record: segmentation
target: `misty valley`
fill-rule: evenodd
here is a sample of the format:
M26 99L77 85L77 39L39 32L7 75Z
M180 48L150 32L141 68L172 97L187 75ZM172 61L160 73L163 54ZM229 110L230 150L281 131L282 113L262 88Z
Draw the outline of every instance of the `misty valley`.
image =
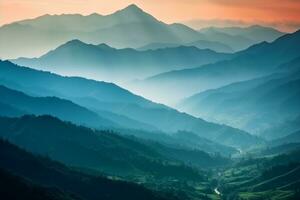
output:
M7 200L165 200L300 200L300 31L286 32L262 25L222 27L207 27L197 30L181 23L169 24L161 21L134 4L105 16L95 13L90 15L72 14L52 15L48 14L32 19L25 19L0 26L0 199Z

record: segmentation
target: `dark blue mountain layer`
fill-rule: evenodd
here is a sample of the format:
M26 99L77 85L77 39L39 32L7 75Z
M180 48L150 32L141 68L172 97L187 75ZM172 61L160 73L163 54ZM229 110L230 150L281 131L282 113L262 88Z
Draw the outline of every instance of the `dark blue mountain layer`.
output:
M285 35L271 43L264 42L253 46L243 51L236 53L233 59L219 62L212 64L204 65L196 68L174 71L157 75L137 83L131 87L141 88L139 91L155 91L147 97L162 100L161 102L176 100L210 89L217 88L234 82L247 80L277 72L279 65L292 61L300 56L300 46L298 45L300 42L300 30L294 33ZM172 88L176 88L176 90L172 90ZM157 94L155 98L155 93Z
M248 147L261 141L247 133L227 126L210 123L198 118L193 117L187 114L179 112L166 106L154 103L139 96L137 96L113 84L85 79L76 77L64 77L49 73L17 66L7 61L0 61L0 83L13 89L17 89L24 92L40 96L55 96L70 100L93 111L104 110L117 114L125 116L137 121L148 124L166 132L176 132L180 130L185 130L193 132L198 135L226 145L242 147ZM241 138L245 138L242 143L241 141Z

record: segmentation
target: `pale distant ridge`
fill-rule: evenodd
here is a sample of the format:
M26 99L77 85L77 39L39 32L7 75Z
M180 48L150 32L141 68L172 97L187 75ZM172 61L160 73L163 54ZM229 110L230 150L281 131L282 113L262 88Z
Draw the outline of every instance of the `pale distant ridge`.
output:
M257 42L258 40L249 39L243 35L234 36L223 32L215 31L212 33L199 32L182 24L177 23L167 24L150 15L134 4L110 14L106 15L102 15L95 13L89 15L73 14L51 15L47 14L33 19L24 20L9 24L0 27L0 54L2 59L8 59L20 57L37 57L62 44L73 39L78 39L84 42L94 44L104 43L117 48L138 48L153 43L166 43L184 45L192 45L202 49L208 48L220 52L230 52L244 49ZM270 34L270 39L268 30L262 30L266 32L267 41L276 39L280 33L274 35ZM205 41L206 44L201 44L196 41ZM207 44L211 42L218 42L218 44ZM253 27L250 29L257 29L257 27Z

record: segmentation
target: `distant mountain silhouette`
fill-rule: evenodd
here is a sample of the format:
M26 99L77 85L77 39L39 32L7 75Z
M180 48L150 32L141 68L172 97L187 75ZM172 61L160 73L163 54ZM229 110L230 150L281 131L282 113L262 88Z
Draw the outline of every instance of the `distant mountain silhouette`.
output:
M48 70L54 72L69 75L74 75L81 76L112 82L124 82L136 79L140 79L152 75L172 70L187 68L231 58L230 54L217 53L207 49L203 50L190 46L182 46L162 49L142 51L137 51L133 49L115 49L105 44L95 45L87 44L77 40L72 40L62 45L39 58L31 59L22 58L12 61L15 63L24 66L29 66L38 69Z
M227 126L210 123L198 118L193 117L187 114L179 112L173 109L163 105L154 103L139 96L133 94L113 84L85 79L76 77L64 77L53 74L15 65L7 61L0 61L0 83L10 88L41 96L55 96L70 100L95 112L103 110L119 115L125 116L129 118L158 128L159 130L172 133L181 130L193 132L198 135L223 144L238 147L247 147L260 142L258 138L252 136L245 132ZM241 142L240 138L245 138Z
M243 27L232 27L216 28L212 27L211 29L221 32L231 35L235 36L239 35L250 39L256 42L256 43L265 41L268 42L272 42L276 39L286 34L287 33L282 32L270 27L266 27L259 25L251 25L253 26Z
M300 41L300 31L283 36L271 43L264 42L253 46L243 51L234 54L234 58L230 60L222 61L215 63L201 66L197 68L173 71L150 77L144 81L138 82L138 86L133 84L132 88L137 87L136 91L140 92L142 95L144 90L148 92L148 98L152 98L161 102L165 102L170 99L176 102L177 99L183 98L208 89L217 88L234 82L252 79L256 77L267 75L275 72L279 70L277 67L282 64L286 63L300 56L300 46L298 45ZM150 93L156 88L156 95ZM176 91L171 89L176 87Z
M266 131L270 132L269 137L276 137L276 133L282 131L281 135L286 134L283 128L279 128L278 125L294 119L299 116L300 108L299 104L300 98L300 60L298 59L291 61L291 65L295 65L295 61L297 61L298 70L294 69L292 72L290 69L289 62L278 68L283 71L286 66L286 71L261 78L232 84L227 86L197 94L189 98L182 102L181 108L186 111L200 117L217 122L221 121L235 127L252 132L262 133Z
M210 41L204 40L199 40L194 42L179 44L181 43L175 44L177 43L151 43L138 48L138 50L153 50L165 48L176 47L184 45L187 46L194 46L200 49L209 49L218 52L232 53L233 51L233 50L230 46L223 44L219 42Z
M220 28L214 27L204 28L198 31L203 34L206 34L210 40L221 41L225 44L231 46L235 50L241 50L247 48L252 45L265 41L267 42L271 42L280 37L284 35L285 33L279 31L273 28L261 26L259 25L251 25L253 26L245 27L230 27Z
M104 15L95 14L84 16L78 14L72 15L46 15L33 19L21 21L6 25L0 28L0 41L7 49L1 48L1 55L5 58L14 58L22 56L30 57L43 54L59 45L75 38L86 42L95 44L102 43L106 43L112 46L120 48L129 47L138 47L153 42L180 42L182 41L191 42L199 39L199 33L196 31L181 24L173 24L169 25L159 21L136 6L131 5L112 14L103 16ZM11 40L11 43L6 43L12 35L15 40ZM31 47L25 47L30 44ZM15 48L15 52L11 51Z
M192 43L201 40L213 42L219 42L226 45L235 50L240 50L246 48L255 43L249 39L239 35L235 36L222 32L217 31L211 32L199 32L182 24L167 24L160 21L144 11L135 5L129 5L128 7L108 15L100 15L96 13L85 16L78 14L44 15L34 19L24 20L5 25L0 28L0 42L2 45L0 49L0 54L2 59L9 59L21 57L35 57L40 56L62 44L73 39L78 39L84 42L95 44L104 43L117 48L128 48L126 47L136 48L153 43L170 43L181 44ZM272 31L269 37L275 37ZM269 34L267 29L265 35ZM216 46L211 46L215 50Z
M245 49L254 44L256 43L253 41L243 36L238 35L236 36L235 36L222 32L219 31L214 28L209 28L201 30L198 32L206 36L207 39L210 40L220 42L231 47L234 51L239 51Z

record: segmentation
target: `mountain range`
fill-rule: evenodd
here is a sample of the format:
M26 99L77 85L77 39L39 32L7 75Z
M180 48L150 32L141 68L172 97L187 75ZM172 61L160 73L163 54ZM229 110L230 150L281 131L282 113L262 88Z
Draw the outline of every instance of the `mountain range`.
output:
M0 27L0 199L67 200L112 200L127 199L164 200L259 199L300 200L300 30L286 34L270 27L255 25L247 27L229 27L225 28L209 27L196 30L180 23L168 24L160 21L133 4L106 16L95 13L86 16L79 14L44 15L36 18L14 22Z
M206 91L195 95L181 102L180 107L187 112L206 119L213 121L223 122L250 132L264 134L264 132L270 132L269 137L279 137L289 133L278 127L278 126L287 122L295 120L299 115L300 109L299 105L300 97L299 79L300 81L300 60L299 57L278 67L278 73L252 80L235 83L216 89ZM281 135L276 135L277 131Z
M95 13L87 16L77 15L45 15L35 19L21 21L1 27L0 34L1 42L6 48L1 50L2 57L7 58L14 58L22 56L31 57L40 55L72 39L79 39L85 42L95 44L104 43L118 48L131 47L137 47L154 42L176 42L197 40L200 33L182 24L173 24L169 25L159 21L139 8L135 5L130 5L124 9L109 15L104 16ZM7 43L11 37L16 39ZM31 48L25 48L29 43ZM15 49L19 47L17 52Z
M12 89L19 90L34 96L55 96L70 100L95 112L103 110L135 120L152 126L162 131L173 133L182 130L191 131L202 137L218 142L232 146L242 147L244 148L261 141L257 138L247 133L227 126L207 122L203 120L184 113L181 113L171 108L161 104L157 104L141 97L133 94L126 90L110 83L96 81L75 77L63 77L58 75L18 66L6 61L0 61L0 83ZM246 138L243 143L237 141L244 137ZM23 77L21 80L19 77Z
M180 98L184 98L203 91L220 87L235 82L247 80L274 73L278 70L278 66L294 59L300 56L299 41L300 43L300 30L293 33L285 35L270 43L265 42L252 46L245 50L235 53L232 59L217 62L190 69L176 70L156 75L141 81L134 82L130 88L138 93L155 100L166 103L176 103ZM172 89L176 87L176 91Z
M118 48L138 48L153 43L167 43L183 45L194 43L201 48L212 47L211 45L207 45L208 42L216 42L221 43L222 48L217 47L214 43L213 50L222 52L228 48L224 49L224 45L235 51L248 47L254 43L253 41L259 41L259 39L254 40L246 39L239 35L235 36L222 32L214 32L217 34L205 33L201 33L180 23L167 24L158 20L135 5L129 5L128 7L108 15L102 15L95 13L85 16L78 14L48 15L44 15L34 19L24 20L5 25L0 28L0 43L2 44L0 50L1 59L14 59L20 57L35 57L40 56L62 44L74 39L78 39L86 43L91 43L96 45L103 43ZM273 33L266 40L273 40L282 33L273 29ZM199 40L206 41L205 45L199 44ZM229 45L229 41L234 43Z
M202 34L201 38L200 40L187 43L151 43L141 47L139 49L143 50L150 49L155 49L162 48L179 46L180 45L193 46L197 47L201 49L209 49L213 50L217 52L229 52L227 53L243 50L251 46L265 41L268 42L272 42L276 39L286 34L277 30L273 28L256 25L245 27L227 27L223 28L213 27L204 28L197 31Z
M20 58L12 61L15 63L21 65L54 72L67 75L74 75L112 82L122 83L137 79L145 78L152 75L172 70L191 68L197 66L231 58L233 55L221 53L217 53L208 49L202 50L192 46L183 46L153 50L139 51L132 49L116 49L104 44L97 45L87 44L77 40L72 40L62 45L42 56L34 59Z
M40 115L47 114L58 117L64 120L88 126L100 128L117 126L117 124L106 119L102 118L95 113L85 108L75 104L70 101L65 100L54 97L32 97L25 94L21 92L16 91L0 85L0 94L2 97L0 101L2 106L8 108L0 111L0 115L5 116L13 116L18 117L27 114L33 114Z
M164 43L151 43L137 48L137 50L153 50L167 48L183 46L192 46L196 47L200 49L209 49L214 51L217 52L232 53L233 51L233 50L230 46L223 44L220 42L211 41L203 40L198 40L193 42L187 43Z
M285 33L279 31L273 28L260 26L261 25L251 25L253 26L243 27L227 27L223 28L215 27L211 27L200 29L199 32L206 35L207 38L216 41L222 41L223 44L228 45L233 48L233 50L237 51L245 49L255 44L257 44L265 41L268 42L272 42L276 39L284 35Z
M98 110L94 112L76 104L70 101L53 97L35 97L29 96L21 92L13 90L3 86L0 86L0 95L3 97L0 101L0 116L19 117L27 114L44 115L51 115L70 122L94 128L103 129L115 130L125 135L133 135L137 137L158 142L166 143L166 144L174 146L184 146L189 149L191 148L213 153L219 153L227 156L236 152L233 148L227 147L195 135L193 141L188 141L184 142L183 140L188 140L188 135L193 135L190 133L169 135L158 131L158 128L129 118L123 115L113 113L108 111Z

